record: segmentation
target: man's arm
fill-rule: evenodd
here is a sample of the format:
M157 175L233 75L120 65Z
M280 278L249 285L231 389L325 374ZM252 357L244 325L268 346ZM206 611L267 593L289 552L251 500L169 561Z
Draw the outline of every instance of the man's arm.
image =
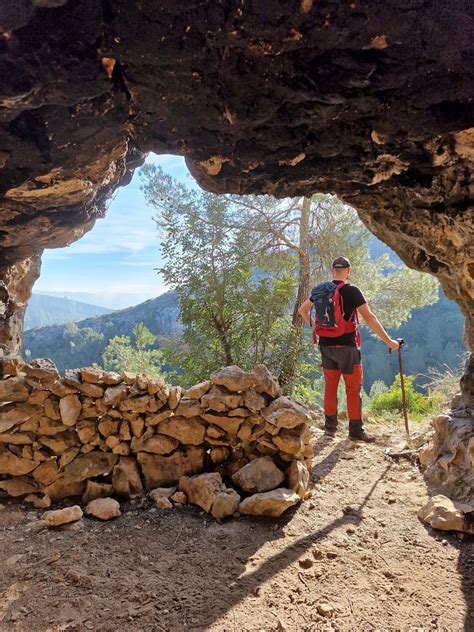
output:
M309 299L308 299L303 303L302 303L298 310L299 315L300 315L306 324L311 325L311 320L310 315L311 309L313 306L313 302Z
M378 319L376 315L372 312L367 303L366 303L358 307L358 311L367 325L389 348L393 350L398 349L399 343L395 340L391 339Z

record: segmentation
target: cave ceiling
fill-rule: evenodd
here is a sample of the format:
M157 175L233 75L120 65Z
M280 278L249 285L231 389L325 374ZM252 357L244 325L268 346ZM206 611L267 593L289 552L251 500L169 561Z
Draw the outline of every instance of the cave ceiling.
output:
M162 1L150 0L3 0L0 9L0 269L12 275L11 267L50 248L64 246L79 238L103 213L114 188L125 185L148 152L184 155L190 171L203 188L218 193L266 193L281 197L330 191L354 206L369 228L396 251L408 265L437 275L450 297L456 299L467 316L472 314L474 263L473 241L474 85L474 3L470 0L327 1L323 0Z

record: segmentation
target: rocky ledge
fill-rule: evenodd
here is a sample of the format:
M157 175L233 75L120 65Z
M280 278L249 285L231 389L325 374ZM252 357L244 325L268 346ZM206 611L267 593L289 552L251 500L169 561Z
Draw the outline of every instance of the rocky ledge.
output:
M0 490L44 508L62 499L80 496L87 513L114 516L120 513L114 502L91 504L98 499L113 496L129 498L149 492L153 501L162 508L186 502L198 505L220 520L237 512L253 515L278 515L306 497L312 453L308 423L311 417L308 409L290 398L282 396L276 378L261 364L248 374L236 366L225 367L212 374L209 380L185 390L166 384L163 379L125 372L121 375L92 368L69 371L62 378L49 360L39 360L25 364L18 356L0 359L3 378L0 385Z

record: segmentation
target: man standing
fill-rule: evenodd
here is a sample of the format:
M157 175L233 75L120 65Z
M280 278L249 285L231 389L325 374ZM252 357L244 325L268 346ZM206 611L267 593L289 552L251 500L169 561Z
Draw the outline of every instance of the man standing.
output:
M328 303L336 311L340 309L340 324L328 321L329 327L320 326L316 323L315 330L318 334L325 385L324 394L325 434L330 437L334 437L337 429L337 392L341 374L344 380L347 400L347 409L349 420L349 437L354 440L369 442L375 441L375 437L368 435L363 428L361 400L362 368L357 327L359 313L369 328L392 350L398 349L399 343L395 340L391 339L376 316L371 310L359 288L348 283L351 270L350 263L347 258L340 256L335 259L332 265L333 289L330 282L317 286L313 289L311 297L300 306L299 313L307 324L312 325L311 313L320 287L327 292L328 286L331 297Z

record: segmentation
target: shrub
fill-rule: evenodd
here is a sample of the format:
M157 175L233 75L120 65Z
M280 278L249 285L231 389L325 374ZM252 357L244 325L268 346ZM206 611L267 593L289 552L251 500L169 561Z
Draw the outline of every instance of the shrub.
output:
M414 376L405 376L405 390L407 402L408 413L411 419L419 419L430 415L440 407L444 399L442 395L438 393L434 393L422 394L414 390ZM387 412L394 412L403 413L402 393L400 382L400 376L397 376L390 388L383 392L380 392L371 397L367 408L375 414L381 415Z

